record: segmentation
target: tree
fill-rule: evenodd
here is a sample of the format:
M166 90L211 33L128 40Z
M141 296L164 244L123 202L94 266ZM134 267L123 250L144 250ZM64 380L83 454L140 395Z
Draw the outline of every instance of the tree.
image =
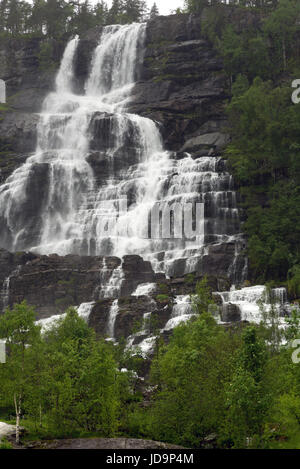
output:
M105 25L107 22L108 12L108 8L107 3L103 0L95 4L93 12L95 16L95 21L96 25Z
M112 5L108 13L108 24L116 24L121 23L123 19L124 7L124 2L121 0L113 0Z
M202 12L203 8L209 4L209 0L185 0L185 7L187 10L189 12L197 14Z
M84 2L77 5L77 11L73 13L71 28L76 32L80 34L87 30L92 28L95 24L95 16L91 6L89 0L85 0Z
M17 0L8 0L7 12L6 25L7 28L11 33L15 35L21 32L22 32L22 18L21 5L19 1Z
M1 400L7 400L14 403L16 418L16 442L19 443L20 433L20 419L22 414L24 401L28 392L30 380L33 378L30 372L34 358L32 351L40 341L40 328L35 325L35 311L24 302L14 306L13 310L8 309L3 316L0 317L0 337L6 340L7 347L9 351L7 363L1 367Z
M252 444L259 447L264 431L264 426L270 406L270 398L269 393L264 385L263 380L267 359L266 347L261 339L258 338L255 326L247 327L243 335L243 342L240 348L236 353L235 365L235 369L232 380L227 383L225 392L226 396L226 404L228 408L226 420L224 421L222 438L225 443L233 445L236 448L244 448Z
M264 30L267 35L271 37L277 49L281 47L282 62L283 70L287 70L287 60L288 50L293 48L293 39L297 30L296 20L300 11L299 2L292 0L281 0L277 8L270 14L265 23Z
M238 334L232 334L217 325L212 316L206 313L201 315L197 320L176 328L168 346L160 349L158 357L152 364L152 383L158 387L149 416L150 437L156 439L199 448L200 444L206 436L219 430L220 423L226 418L225 411L224 384L231 379L232 371L232 356L239 340Z
M6 29L7 13L8 0L1 0L0 3L0 33L3 33L5 30Z
M150 19L154 19L155 17L159 15L159 10L156 3L154 3L150 11Z
M232 85L234 76L242 72L244 64L245 58L245 53L243 45L241 38L234 30L233 25L228 25L224 30L220 44L220 50L223 57L225 70L229 77L230 81L230 85Z
M145 18L147 10L147 6L145 1L143 0L125 0L124 3L124 19L126 23L138 22L143 20Z
M46 0L45 9L45 21L47 33L47 36L51 38L57 38L63 35L63 33L67 30L69 21L73 15L74 5L66 3L64 0Z
M102 436L110 437L114 435L118 425L118 416L120 404L119 374L110 346L103 342L98 342L94 333L82 319L78 317L76 311L70 309L67 314L46 336L46 356L47 372L45 376L45 384L44 407L47 411L54 428L65 433L71 433L76 429L101 432Z
M43 33L43 29L45 22L45 17L46 13L45 9L46 7L45 0L34 0L32 8L31 15L29 19L28 26L32 31L37 32L41 34Z
M194 295L192 295L192 303L194 311L198 314L202 314L207 313L210 309L210 307L214 305L214 301L213 301L210 287L208 286L207 279L205 276L201 281L197 283L196 287L196 291Z

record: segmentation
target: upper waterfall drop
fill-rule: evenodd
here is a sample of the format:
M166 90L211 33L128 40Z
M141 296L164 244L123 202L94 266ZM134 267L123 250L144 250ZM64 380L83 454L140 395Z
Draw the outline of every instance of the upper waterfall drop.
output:
M74 55L78 46L79 41L79 37L77 36L69 42L65 50L63 59L58 73L56 79L56 92L59 94L66 92L68 93L72 93L72 87L74 75L73 65Z
M93 58L91 72L85 87L86 95L102 97L108 93L117 90L122 90L123 88L134 84L136 76L138 53L137 49L139 42L143 44L146 30L146 24L142 23L135 23L137 24L123 26L115 25L105 27L99 44L96 49Z

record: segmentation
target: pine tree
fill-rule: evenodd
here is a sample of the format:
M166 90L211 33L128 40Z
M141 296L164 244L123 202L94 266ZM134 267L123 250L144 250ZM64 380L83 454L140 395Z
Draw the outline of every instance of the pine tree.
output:
M5 31L6 27L7 14L8 0L1 0L0 3L0 33L2 33Z
M46 16L45 7L45 0L34 0L28 24L29 26L29 30L36 32L42 33L43 31L43 27L45 23L45 14Z
M22 28L22 21L20 3L18 0L9 0L8 3L8 8L6 24L7 29L14 35L20 33Z
M152 19L159 15L159 10L156 3L154 3L150 11L150 19Z
M142 21L145 17L147 10L146 2L143 0L125 0L124 8L124 12L127 24L128 23L137 22Z
M117 24L122 22L124 11L124 5L122 0L113 0L112 5L108 13L108 24Z
M95 21L96 25L104 25L107 23L108 13L108 8L107 3L103 0L100 1L102 2L98 2L95 6L93 10L93 14L95 15Z

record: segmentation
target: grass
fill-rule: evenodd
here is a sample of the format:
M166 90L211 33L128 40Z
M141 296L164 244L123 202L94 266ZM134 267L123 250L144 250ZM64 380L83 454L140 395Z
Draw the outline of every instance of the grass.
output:
M156 300L161 303L164 303L169 301L169 296L166 294L159 294L161 295L157 295Z
M0 450L4 449L5 450L9 449L13 449L13 447L11 443L6 440L8 439L4 438L0 441Z

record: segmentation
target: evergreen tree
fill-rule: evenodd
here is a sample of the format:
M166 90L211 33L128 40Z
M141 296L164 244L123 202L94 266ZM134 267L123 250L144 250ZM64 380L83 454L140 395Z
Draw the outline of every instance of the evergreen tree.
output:
M41 34L43 33L43 29L45 22L46 11L45 10L46 7L45 0L34 0L32 8L31 15L29 19L29 23L28 25L30 30L34 31L32 32L37 32Z
M271 14L266 21L264 29L267 35L269 35L272 39L274 44L278 47L275 48L281 50L282 64L283 71L287 68L288 51L293 48L293 39L298 28L296 20L300 12L300 7L299 2L292 0L281 0L278 6Z
M152 19L159 15L159 10L156 3L154 3L150 11L150 19Z
M45 22L46 26L47 36L51 38L57 38L61 36L66 32L68 28L68 24L72 17L74 8L74 5L66 3L64 0L46 0L45 9Z
M108 13L108 8L107 3L103 0L95 4L93 12L95 16L95 24L98 25L104 25L107 23Z
M147 10L147 6L145 1L143 0L125 0L124 7L124 18L127 24L128 23L137 22L141 21L145 18Z
M266 347L263 341L258 338L255 327L247 327L243 335L243 344L236 354L236 367L232 380L227 384L225 392L227 397L226 404L228 408L226 420L224 420L224 432L223 437L227 444L232 445L236 448L245 448L252 445L259 447L264 431L264 427L271 403L270 394L263 382L266 367L267 359Z
M11 32L11 33L15 35L21 33L22 31L22 19L21 6L19 1L17 0L8 0L7 12L6 25L7 30Z
M187 10L189 12L197 14L197 13L201 13L204 7L208 5L209 5L209 0L185 0L185 7Z
M112 5L108 13L108 21L107 19L108 24L115 24L122 23L123 19L124 9L124 4L123 0L113 0Z
M8 0L1 0L0 3L0 33L2 33L4 32L6 28L7 14Z

